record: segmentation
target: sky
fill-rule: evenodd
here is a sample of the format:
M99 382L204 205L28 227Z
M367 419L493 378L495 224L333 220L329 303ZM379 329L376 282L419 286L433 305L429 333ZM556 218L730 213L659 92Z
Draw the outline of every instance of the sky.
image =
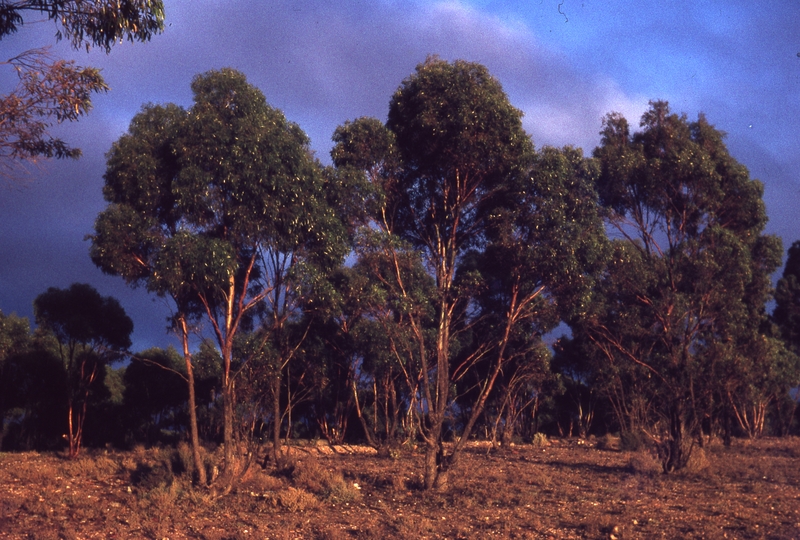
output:
M93 111L78 122L58 126L53 132L84 152L82 159L43 162L28 175L0 182L0 312L33 318L32 300L49 287L65 288L75 282L91 283L101 294L117 298L134 322L133 350L178 343L165 330L170 305L140 289L130 289L121 278L104 275L90 261L88 240L96 217L106 206L102 193L106 151L126 131L133 116L147 103L191 106L190 82L196 74L225 67L238 69L310 137L313 150L322 162L330 163L331 136L338 125L365 115L385 120L391 95L428 55L483 63L502 84L512 104L524 112L523 124L537 147L575 145L589 155L598 143L603 115L620 112L636 127L650 100L668 100L672 110L695 120L700 112L726 136L729 152L762 182L769 221L766 232L782 237L786 250L800 235L800 112L800 4L795 1L757 2L733 0L720 1L534 0L428 2L408 0L317 1L305 0L195 0L188 2L165 0L166 29L147 43L118 43L108 55L99 50L73 51L66 42L55 43L56 25L48 20L25 25L19 32L0 41L0 62L31 48L52 45L52 53L81 65L99 67L111 91L93 97ZM9 66L0 64L0 94L12 89L17 77Z

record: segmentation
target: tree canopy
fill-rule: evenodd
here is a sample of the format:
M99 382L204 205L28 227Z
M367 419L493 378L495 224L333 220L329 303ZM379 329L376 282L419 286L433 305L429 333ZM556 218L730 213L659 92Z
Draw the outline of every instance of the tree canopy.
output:
M775 297L776 303L773 318L786 342L791 348L795 354L800 354L800 241L795 241L788 251L788 256L781 278L778 282Z

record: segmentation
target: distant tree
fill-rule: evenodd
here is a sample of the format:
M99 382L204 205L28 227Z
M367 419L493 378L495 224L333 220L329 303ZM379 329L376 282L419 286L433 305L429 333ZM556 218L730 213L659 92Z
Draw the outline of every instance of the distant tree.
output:
M28 320L13 314L5 315L0 312L0 449L9 450L43 450L57 448L62 442L61 436L63 432L62 417L65 400L65 372L56 351L55 340L39 331L31 333Z
M788 256L781 279L778 282L775 294L775 308L772 316L780 331L781 335L794 354L800 354L800 241L795 241L788 251Z
M587 316L573 329L594 343L603 371L607 372L630 427L653 429L651 433L658 441L665 473L685 466L694 444L702 443L702 426L719 405L726 375L749 373L753 347L763 339L765 305L770 293L770 276L780 263L780 239L762 233L766 222L761 183L750 178L747 170L727 153L722 134L701 115L695 123L670 112L667 102L655 101L641 119L641 131L631 134L626 120L617 113L605 117L601 145L593 152L601 165L598 189L614 239L612 253Z
M123 407L134 439L152 444L162 442L164 431L181 432L181 424L186 422L185 417L188 399L184 359L173 347L166 349L155 348L136 353L125 370L123 377Z
M31 347L32 337L31 339L29 321L14 314L6 315L0 311L0 450L2 450L4 437L10 427L10 421L7 417L14 408L18 406L16 388L20 385L13 362L15 357L28 351Z
M82 151L47 133L53 124L77 120L91 109L91 94L109 90L98 69L76 66L74 62L53 58L46 47L26 51L1 63L14 69L19 77L19 84L10 94L0 97L0 164L4 176L11 176L19 164L28 161L35 162L37 157L78 158ZM45 16L57 24L56 40L67 38L75 49L97 46L108 52L117 40L146 41L153 35L162 31L164 16L163 3L159 0L90 1L80 0L37 0L7 1L0 1L0 39L19 30L27 21L28 16Z
M795 241L788 251L788 256L781 279L778 281L775 293L775 308L772 314L772 320L777 327L778 334L782 339L786 347L796 356L800 356L800 241ZM779 414L787 419L782 422L782 427L780 431L784 433L788 431L795 413L800 396L795 393L793 397L785 395L776 399L776 407ZM800 378L800 373L795 372L790 380L792 387L796 389Z
M89 395L95 382L103 377L107 363L118 358L122 352L130 346L130 336L134 325L117 300L111 297L102 297L91 285L75 283L67 289L50 288L35 299L34 310L37 324L52 333L58 342L58 352L67 375L68 385L68 430L69 456L74 459L80 450Z

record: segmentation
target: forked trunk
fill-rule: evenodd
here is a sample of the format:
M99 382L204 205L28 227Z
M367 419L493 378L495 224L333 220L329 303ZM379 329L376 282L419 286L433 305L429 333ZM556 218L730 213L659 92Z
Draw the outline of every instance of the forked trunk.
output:
M438 445L426 445L425 466L425 486L426 490L435 490L441 492L447 491L449 487L449 481L450 471L454 463L455 454L446 455L443 446L440 442Z

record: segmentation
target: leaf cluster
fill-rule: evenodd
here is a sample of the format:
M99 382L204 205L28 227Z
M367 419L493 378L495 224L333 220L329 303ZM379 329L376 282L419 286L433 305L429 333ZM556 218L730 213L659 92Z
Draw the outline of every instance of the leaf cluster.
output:
M108 52L117 41L147 41L154 35L164 30L164 9L162 0L118 0L114 1L64 0L25 0L15 1L3 0L0 4L0 40L5 36L16 32L26 23L23 14L28 13L45 15L59 26L56 36L57 41L63 38L68 39L74 48L97 46Z

